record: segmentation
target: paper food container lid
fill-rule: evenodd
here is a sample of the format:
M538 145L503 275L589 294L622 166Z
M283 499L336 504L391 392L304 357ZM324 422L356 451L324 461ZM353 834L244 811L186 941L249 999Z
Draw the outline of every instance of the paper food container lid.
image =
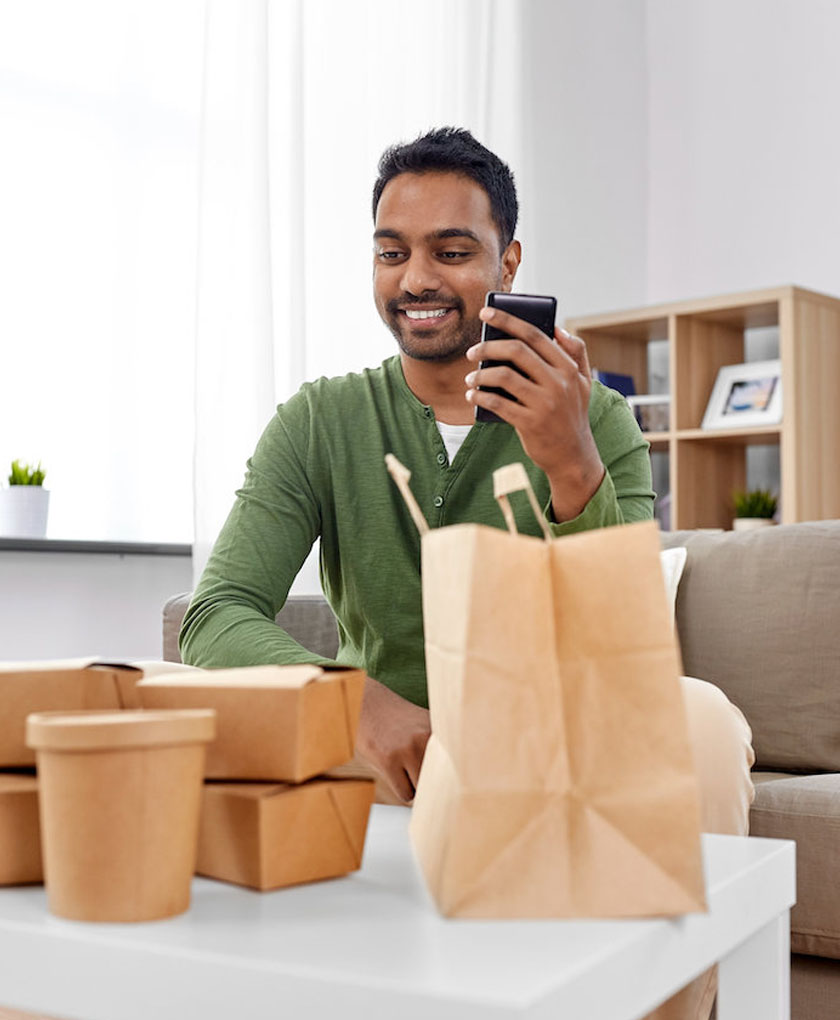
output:
M170 709L172 710L66 711L34 713L27 716L26 731L26 742L29 747L48 750L85 750L167 745L208 742L214 739L216 731L216 714L214 709Z
M327 672L319 666L303 664L286 666L260 666L206 671L196 674L180 672L165 673L144 679L138 683L143 687L169 687L189 689L220 688L231 689L267 688L296 690L318 681L332 681L341 677L342 671Z
M0 674L9 673L24 673L65 672L96 668L123 670L134 672L143 672L140 668L127 663L119 663L107 662L96 656L89 656L77 658L63 659L17 661L0 661Z

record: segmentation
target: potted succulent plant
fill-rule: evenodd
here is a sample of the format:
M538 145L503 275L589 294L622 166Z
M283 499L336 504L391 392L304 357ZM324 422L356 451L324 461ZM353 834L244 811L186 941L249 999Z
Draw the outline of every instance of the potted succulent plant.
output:
M769 490L757 489L747 491L736 491L733 495L733 499L735 515L733 522L733 530L748 530L773 525L778 502Z
M43 488L45 473L40 464L36 467L14 460L11 465L7 488L0 490L0 535L7 537L20 537L41 538L45 537L46 531L49 501L49 491Z

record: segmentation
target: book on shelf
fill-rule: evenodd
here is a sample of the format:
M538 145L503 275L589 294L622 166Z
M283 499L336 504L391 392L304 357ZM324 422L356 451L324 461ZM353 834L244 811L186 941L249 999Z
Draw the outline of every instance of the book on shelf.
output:
M597 380L607 387L615 390L625 397L633 395L636 393L635 385L633 377L629 375L615 372L605 371L598 369L592 369L592 375L593 379Z

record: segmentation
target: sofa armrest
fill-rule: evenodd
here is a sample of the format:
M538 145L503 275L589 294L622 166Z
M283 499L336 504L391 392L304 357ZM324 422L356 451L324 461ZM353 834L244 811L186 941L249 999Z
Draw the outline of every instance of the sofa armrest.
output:
M840 958L840 891L834 871L835 863L840 857L840 774L799 775L756 773L754 777L756 794L750 817L750 836L794 840L796 845L797 901L791 913L791 947L793 952L836 959Z

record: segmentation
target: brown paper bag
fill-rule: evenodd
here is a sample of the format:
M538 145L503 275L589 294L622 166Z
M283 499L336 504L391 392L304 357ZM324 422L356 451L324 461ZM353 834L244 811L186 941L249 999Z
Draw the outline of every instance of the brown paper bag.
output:
M706 909L700 843L699 797L679 680L680 666L661 572L657 528L652 522L608 528L553 540L520 463L495 472L496 493L511 532L471 523L429 530L407 486L409 473L391 458L388 463L421 530L425 644L432 731L418 783L411 824L414 849L430 891L443 915L477 918L618 917L678 914ZM545 533L545 540L517 534L506 494L525 489Z

